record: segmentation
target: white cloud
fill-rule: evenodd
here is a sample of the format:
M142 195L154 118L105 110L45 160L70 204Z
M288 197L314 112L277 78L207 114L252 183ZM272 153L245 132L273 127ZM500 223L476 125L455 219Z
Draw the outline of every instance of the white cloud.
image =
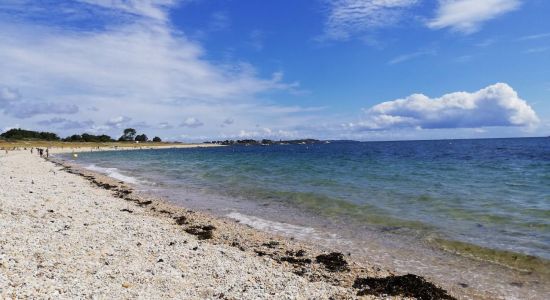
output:
M1 88L0 89L0 109L2 109L14 103L19 100L20 96L18 92L15 90L5 87Z
M451 28L453 30L465 33L472 33L478 30L484 22L519 8L521 2L518 0L439 0L439 6L435 18L427 22L427 26L433 29Z
M125 116L117 116L109 119L105 124L107 126L115 128L120 128L127 123L132 120L132 118Z
M94 126L94 122L90 120L84 121L76 121L63 118L56 117L46 120L38 121L37 124L43 126L50 127L48 128L67 129L73 130L76 129L90 129Z
M77 1L104 7L113 10L113 9L118 11L133 15L141 16L161 21L166 21L167 17L166 9L175 5L182 1L176 0L77 0Z
M419 57L430 55L435 55L437 51L433 50L428 50L430 51L419 51L398 56L389 61L388 64L392 65L397 64L411 60L412 60Z
M255 130L241 130L236 138L240 138L247 139L245 138L260 139L265 139L263 138L272 139L292 139L300 137L300 133L295 131L279 129L274 130L270 128L265 127L263 128L259 128ZM229 136L226 138L233 138L233 136Z
M38 115L49 114L74 114L78 112L78 106L71 104L55 104L50 102L34 101L23 100L17 90L4 87L0 89L0 112L3 111L4 113L21 119L28 118Z
M536 34L524 36L518 39L518 41L519 41L538 40L539 39L550 38L550 33L539 33L541 34Z
M452 128L476 128L498 126L521 126L532 127L538 124L539 120L534 110L508 85L504 83L497 83L473 93L463 92L450 93L438 98L430 98L422 94L414 94L405 98L381 103L365 110L366 114L365 119L357 123L346 124L348 128L355 130L380 130L406 128L433 129Z
M182 127L196 128L204 125L201 121L196 118L192 117L188 117L190 118L186 118L180 125Z
M212 125L200 128L202 136L219 134L219 125L228 114L237 117L243 126L256 123L256 117L246 109L265 107L264 100L258 100L262 94L278 92L293 93L298 89L299 83L285 83L282 72L275 72L269 77L260 76L253 66L243 61L217 63L207 60L205 51L199 43L189 40L183 30L174 28L169 19L169 10L177 5L180 1L94 0L83 0L79 2L60 3L58 10L53 11L44 4L27 1L0 4L0 84L24 96L24 100L19 96L14 100L0 99L0 113L14 117L31 118L24 126L40 122L32 116L49 113L60 114L74 114L74 119L94 120L94 130L115 133L122 124L113 119L123 115L136 121L151 124L162 122L179 124L182 115L191 115ZM170 132L176 137L181 128L153 124L149 130L153 133ZM277 117L285 117L286 111L275 111L267 108L272 123L279 122ZM69 22L73 16L79 21L69 26L60 26L56 17L63 10L63 22ZM87 23L99 26L89 28L79 26ZM79 110L77 105L96 108ZM25 106L15 106L14 102L24 102ZM98 15L112 17L95 20ZM14 120L3 119L1 125ZM8 94L4 88L1 93Z
M329 5L328 18L325 25L325 33L322 39L335 40L348 40L352 35L359 34L363 34L369 30L393 25L400 21L405 10L417 4L420 0L330 0Z
M549 49L550 51L550 47L538 47L534 48L531 48L524 51L524 53L529 54L539 53L548 51Z

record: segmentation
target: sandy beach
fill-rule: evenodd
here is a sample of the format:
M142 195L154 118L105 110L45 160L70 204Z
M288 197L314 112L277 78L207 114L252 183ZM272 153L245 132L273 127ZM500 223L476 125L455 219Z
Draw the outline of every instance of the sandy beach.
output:
M172 205L160 199L144 198L123 183L88 171L45 160L27 151L12 151L0 154L0 224L3 229L0 233L0 295L4 298L170 298L201 299L210 298L233 299L269 298L274 299L322 299L379 298L366 292L360 279L373 278L394 278L405 280L391 284L404 286L403 290L397 289L392 299L400 299L407 291L406 280L446 297L446 293L420 278L412 277L393 277L391 272L364 263L358 264L342 255L291 240L261 232L228 219L218 218ZM414 289L409 287L409 295L416 295Z

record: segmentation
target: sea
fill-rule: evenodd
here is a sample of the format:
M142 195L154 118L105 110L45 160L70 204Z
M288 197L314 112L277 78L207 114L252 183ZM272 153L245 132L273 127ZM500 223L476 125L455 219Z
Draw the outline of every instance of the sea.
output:
M413 272L437 279L449 288L482 290L494 295L538 299L548 292L550 270L550 138L494 139L367 142L333 141L313 144L254 146L243 145L203 148L94 152L80 153L76 162L87 168L136 185L140 190L165 197L176 204L234 219L259 229L316 243L322 247L333 248L402 272Z

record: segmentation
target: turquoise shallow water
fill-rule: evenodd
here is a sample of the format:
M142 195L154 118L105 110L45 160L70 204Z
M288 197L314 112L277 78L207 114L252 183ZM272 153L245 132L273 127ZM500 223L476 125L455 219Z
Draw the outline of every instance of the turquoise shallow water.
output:
M273 218L277 219L277 206L284 207L329 220L338 220L346 226L368 226L382 230L468 243L491 249L510 251L550 259L550 138L531 138L525 139L452 140L438 141L372 142L334 142L329 144L204 148L81 153L79 162L109 172L134 178L146 185L177 195L194 189L215 196L222 196L227 205L244 200L258 205L258 210L268 205Z

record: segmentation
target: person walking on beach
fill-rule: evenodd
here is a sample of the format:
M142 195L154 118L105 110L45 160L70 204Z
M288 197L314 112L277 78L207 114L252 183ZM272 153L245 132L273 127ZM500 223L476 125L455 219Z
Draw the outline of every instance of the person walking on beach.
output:
M47 147L46 152L46 158L49 158L49 150Z
M33 148L31 146L30 151L32 155L33 153Z

